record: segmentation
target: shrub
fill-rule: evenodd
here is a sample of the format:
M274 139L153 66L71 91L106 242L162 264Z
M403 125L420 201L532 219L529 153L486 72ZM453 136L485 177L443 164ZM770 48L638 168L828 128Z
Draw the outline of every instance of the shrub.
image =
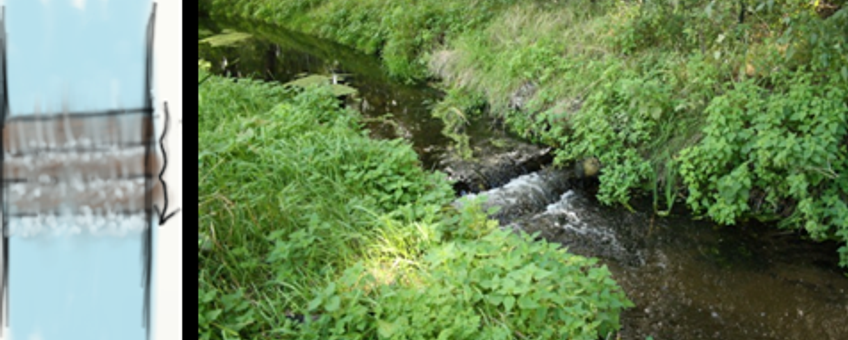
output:
M350 267L341 278L315 291L315 297L308 310L322 316L316 322L290 328L297 329L304 338L389 339L491 339L542 338L597 339L619 329L619 314L622 309L633 306L613 280L605 266L597 267L597 260L570 254L555 244L539 241L524 233L518 235L506 230L492 230L485 233L473 233L464 235L478 235L480 239L456 238L431 248L413 271L386 284L378 282L362 262Z
M753 80L738 83L724 95L714 98L706 109L707 123L704 129L705 137L700 143L681 152L681 173L689 191L687 202L696 211L705 212L719 223L732 224L742 216L753 215L787 217L780 225L802 227L816 240L837 239L848 242L848 208L845 203L848 192L848 181L842 173L848 171L846 160L846 113L848 109L845 99L848 94L845 88L833 82L816 82L809 73L798 73L775 75L775 82L785 84L786 91L767 91L757 86ZM843 246L841 265L848 265L848 258Z

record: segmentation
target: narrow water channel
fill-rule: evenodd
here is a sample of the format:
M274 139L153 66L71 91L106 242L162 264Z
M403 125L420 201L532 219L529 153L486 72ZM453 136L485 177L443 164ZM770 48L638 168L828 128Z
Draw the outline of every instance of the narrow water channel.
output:
M509 154L510 161L492 163L489 167L506 168L488 180L485 188L468 192L488 195L490 204L502 207L497 217L503 225L540 233L540 237L563 244L575 253L601 258L611 269L616 279L637 306L622 314L622 339L734 339L848 339L848 279L837 266L836 244L803 242L797 234L785 234L770 226L750 224L721 228L709 222L695 221L682 210L670 218L653 217L650 202L637 200L633 206L637 212L632 213L620 207L603 206L583 192L572 190L563 171L547 169L539 170L545 162L541 149L522 144L497 126L483 121L475 121L466 131L482 163ZM250 41L237 47L214 48L201 46L200 57L211 62L219 74L285 82L295 79L300 73L345 74L345 83L359 90L359 100L353 104L366 116L374 118L391 114L390 123L373 123L368 126L375 138L405 138L411 141L426 167L435 171L452 171L456 164L449 162L452 140L441 133L444 124L430 116L430 111L443 95L428 85L405 85L391 81L381 70L379 60L329 42L258 24L206 23L208 29L215 33L226 27L254 35ZM485 145L507 145L511 153L502 153ZM521 163L514 160L532 154L535 161ZM493 139L512 141L492 143Z

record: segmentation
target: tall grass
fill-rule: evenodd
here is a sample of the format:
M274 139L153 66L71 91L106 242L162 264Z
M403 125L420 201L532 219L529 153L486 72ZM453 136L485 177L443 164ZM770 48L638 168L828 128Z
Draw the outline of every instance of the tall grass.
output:
M374 250L364 245L398 237L380 228L394 225L378 221L378 216L406 207L412 221L430 204L438 208L451 200L452 192L447 182L438 175L425 173L417 164L416 156L409 146L398 141L375 141L360 132L357 115L338 108L338 101L324 88L298 93L280 86L241 79L237 83L213 76L202 85L199 97L199 190L200 232L211 237L213 250L201 256L201 285L207 284L207 291L242 291L246 294L269 294L274 303L293 309L305 303L308 294L304 289L320 284L346 266L369 255ZM283 313L273 314L267 322L282 323ZM249 296L248 300L262 305L260 296ZM404 242L413 242L414 238L406 238Z

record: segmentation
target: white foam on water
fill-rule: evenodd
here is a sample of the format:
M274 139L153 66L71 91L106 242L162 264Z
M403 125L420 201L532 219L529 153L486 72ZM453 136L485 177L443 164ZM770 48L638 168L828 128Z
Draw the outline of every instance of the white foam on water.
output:
M36 216L17 217L9 219L9 226L8 231L10 237L17 237L28 238L48 236L69 236L78 235L84 232L101 237L107 236L116 237L122 237L132 234L136 234L146 229L145 214L141 213L127 215L114 213L99 214L95 215L90 208L85 213L72 215L68 214L60 215L47 214Z
M549 176L543 176L536 172L534 172L517 177L506 184L507 185L476 194L470 194L465 196L469 198L473 198L484 195L488 198L486 206L494 206L507 207L519 205L524 206L541 204L549 199L551 195L551 188Z
M607 242L616 249L621 250L625 250L615 233L605 226L592 224L591 226L583 220L577 212L581 209L575 206L574 201L580 197L573 190L569 190L561 195L560 200L547 206L545 211L533 217L532 220L537 220L541 218L548 217L552 220L555 227L581 235L587 236Z
M568 190L560 196L560 200L556 202L549 204L546 208L544 214L567 213L571 213L576 219L577 217L571 209L572 204L571 203L576 196L576 193L572 190Z

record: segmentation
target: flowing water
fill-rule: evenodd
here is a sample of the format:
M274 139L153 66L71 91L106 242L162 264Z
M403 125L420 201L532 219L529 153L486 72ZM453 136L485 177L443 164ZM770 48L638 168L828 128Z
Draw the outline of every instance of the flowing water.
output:
M636 200L633 213L622 208L603 206L581 190L572 190L567 172L540 168L551 159L537 149L527 148L496 125L478 119L465 130L482 166L469 168L475 173L496 169L480 190L458 189L459 194L486 195L489 205L501 208L495 216L505 226L539 233L539 237L562 244L574 253L601 258L636 306L623 313L621 339L738 339L848 339L848 277L837 267L836 244L804 242L798 234L782 233L772 226L749 224L720 228L709 222L695 220L684 212L678 211L670 217L654 217L648 200ZM363 55L338 45L264 25L217 23L207 27L216 33L224 27L253 34L254 38L238 47L213 48L201 45L199 56L212 62L219 74L287 82L301 73L346 74L345 83L359 90L358 100L347 102L368 116L389 118L368 126L375 138L403 137L410 140L427 168L449 172L460 163L447 162L455 142L441 133L444 124L430 116L430 110L443 94L428 85L406 85L391 81L382 72L377 58ZM512 151L508 161L487 162L504 156L490 145L504 145L503 139ZM521 156L535 153L542 155L529 162L514 161Z

